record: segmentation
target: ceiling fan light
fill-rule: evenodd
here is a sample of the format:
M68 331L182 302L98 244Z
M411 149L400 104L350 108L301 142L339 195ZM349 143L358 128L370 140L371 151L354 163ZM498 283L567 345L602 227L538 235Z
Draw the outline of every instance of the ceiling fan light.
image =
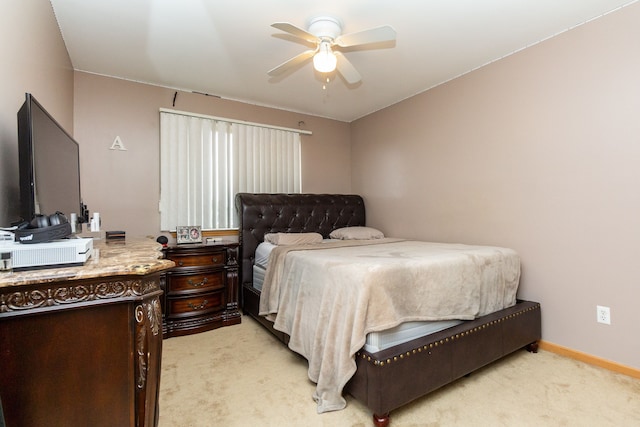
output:
M320 43L319 51L314 55L313 59L314 67L318 72L325 73L333 72L336 68L337 62L337 57L332 51L328 43Z

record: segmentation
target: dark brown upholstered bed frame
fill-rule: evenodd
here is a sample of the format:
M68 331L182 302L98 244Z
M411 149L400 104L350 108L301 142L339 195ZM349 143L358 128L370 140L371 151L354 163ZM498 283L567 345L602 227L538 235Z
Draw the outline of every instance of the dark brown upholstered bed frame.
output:
M537 352L537 343L541 336L540 304L534 302L519 301L514 306L436 333L374 353L360 351L356 356L357 371L345 388L348 393L371 409L375 426L388 426L390 411L472 372L521 348ZM273 329L271 322L258 315L260 293L252 287L254 253L257 246L268 232L318 232L326 238L333 229L349 226L364 226L366 217L363 199L356 195L316 194L255 194L239 193L236 197L239 221L241 303L244 311L262 324L284 342L288 343L288 336Z

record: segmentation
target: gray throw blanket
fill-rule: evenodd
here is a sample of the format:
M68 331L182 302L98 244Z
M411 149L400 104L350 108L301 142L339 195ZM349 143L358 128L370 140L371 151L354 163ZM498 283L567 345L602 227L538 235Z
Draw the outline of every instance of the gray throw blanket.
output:
M342 409L347 405L341 392L356 370L354 355L364 345L367 333L389 329L407 321L430 321L452 319L469 320L514 305L520 274L520 259L514 251L506 248L387 239L365 241L341 241L311 245L277 246L271 253L260 300L260 314L274 321L274 328L290 336L289 347L309 361L308 377L318 385L314 394L319 413Z

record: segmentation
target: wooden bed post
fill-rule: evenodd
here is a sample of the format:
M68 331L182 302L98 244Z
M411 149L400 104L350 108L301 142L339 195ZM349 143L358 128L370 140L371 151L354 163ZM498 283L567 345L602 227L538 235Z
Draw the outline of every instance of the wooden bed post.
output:
M536 341L529 344L525 347L527 351L531 352L532 353L538 353L539 343L540 342Z
M373 414L373 422L376 427L386 427L389 425L390 421L390 417L389 413L388 413L381 415Z

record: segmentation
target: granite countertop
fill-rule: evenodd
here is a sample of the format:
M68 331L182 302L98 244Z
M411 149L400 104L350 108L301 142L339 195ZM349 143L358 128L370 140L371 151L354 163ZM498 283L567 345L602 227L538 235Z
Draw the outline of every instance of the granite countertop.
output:
M162 246L150 238L127 238L126 240L108 242L103 239L95 239L93 243L93 252L91 257L83 266L71 267L58 267L24 271L0 272L0 288L14 286L48 282L87 279L91 278L133 275L144 275L171 268L175 265L172 261L163 259Z

